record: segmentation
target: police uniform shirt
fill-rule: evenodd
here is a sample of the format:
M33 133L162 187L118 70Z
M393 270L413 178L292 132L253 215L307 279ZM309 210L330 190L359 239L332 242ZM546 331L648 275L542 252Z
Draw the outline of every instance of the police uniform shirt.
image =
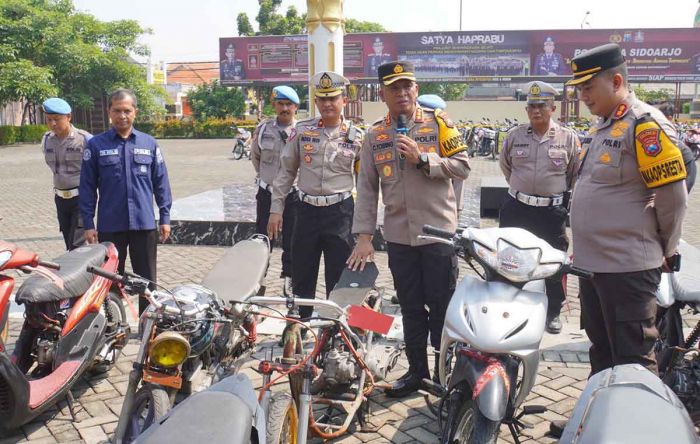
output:
M545 197L559 196L569 189L571 185L578 156L579 141L575 132L550 120L550 128L541 138L536 135L529 124L520 125L509 131L503 143L503 149L499 159L500 166L511 189L527 194Z
M405 160L402 168L395 145L396 126L397 122L388 115L371 126L365 138L360 157L360 171L357 183L357 197L352 230L354 234L374 234L376 228L378 199L380 187L384 206L384 238L389 242L414 246L430 243L416 239L425 223L450 231L455 231L457 226L457 208L452 179L465 180L470 172L467 153L462 150L448 157L441 153L439 133L440 127L434 111L418 107L415 114L407 124L409 137L417 141L421 153L428 153L428 165L420 169ZM440 124L453 125L444 113Z
M647 270L661 266L663 258L673 255L679 242L687 198L684 167L681 154L676 145L677 137L676 131L661 112L630 94L616 109L610 118L601 119L582 142L580 171L574 189L570 213L573 236L574 261L577 266L595 272L627 272ZM634 124L645 115L649 121L642 126Z
M65 138L61 139L52 132L47 132L42 139L42 149L44 156L46 162L53 174L53 183L55 188L61 190L66 190L78 188L80 180L80 173L83 151L87 143L93 136L89 133L71 126L69 133Z
M271 186L280 169L280 155L285 144L291 134L296 123L294 120L290 125L284 126L280 126L276 119L268 119L259 124L254 133L251 145L251 159L258 177L267 184Z
M355 159L362 145L362 133L358 128L354 131L356 138L348 141L350 125L344 120L337 127L326 127L320 117L299 122L292 132L289 139L282 152L280 160L281 169L274 181L271 208L271 213L282 214L284 207L284 199L289 192L298 172L298 187L301 192L313 196L326 196L351 191L354 185L353 170Z
M562 55L559 53L553 53L549 54L545 53L540 53L537 57L535 64L536 72L535 74L542 75L559 74L563 74L564 62Z
M92 138L89 142L83 154L80 185L80 207L85 229L94 229L93 221L98 192L99 194L97 230L101 232L119 232L137 230L151 230L156 228L153 206L154 196L159 209L159 225L170 224L170 210L172 199L166 166L161 152L155 139L149 135L134 129L128 139L124 139L112 128Z

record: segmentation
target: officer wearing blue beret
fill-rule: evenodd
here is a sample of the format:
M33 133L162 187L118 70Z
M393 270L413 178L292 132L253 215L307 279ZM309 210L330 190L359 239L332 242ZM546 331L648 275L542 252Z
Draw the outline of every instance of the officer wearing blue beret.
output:
M50 131L44 134L41 145L45 161L53 173L54 197L59 227L64 239L66 249L71 250L80 246L85 242L83 226L79 210L78 200L81 163L83 151L92 135L85 131L75 128L71 123L71 107L66 101L60 98L49 98L43 104L47 125Z
M131 90L119 89L112 93L109 99L108 112L113 128L92 138L84 151L80 182L80 209L85 225L87 242L92 243L109 241L115 244L119 254L118 272L123 274L128 248L133 272L156 283L157 241L165 242L170 234L170 211L172 199L167 170L162 153L154 138L135 129L133 123L137 113L137 98ZM159 230L156 230L153 205L154 196L159 209ZM149 303L143 298L139 299L139 313L143 312ZM98 210L96 231L94 221L96 205Z
M255 130L251 146L251 159L257 175L258 190L256 196L256 227L258 233L267 234L267 229L270 213L272 194L272 184L280 169L280 156L285 143L290 137L297 123L295 117L300 101L298 95L294 89L288 86L282 85L273 88L271 100L276 114L276 118L266 119L259 123ZM284 281L283 291L285 295L292 295L292 268L291 243L298 197L296 186L293 186L286 197L283 215L284 222L282 234L282 269L281 276Z

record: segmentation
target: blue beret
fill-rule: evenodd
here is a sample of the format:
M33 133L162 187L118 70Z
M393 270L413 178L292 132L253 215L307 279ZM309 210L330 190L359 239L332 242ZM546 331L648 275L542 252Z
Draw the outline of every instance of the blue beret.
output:
M431 94L426 94L418 97L417 100L420 105L428 108L444 110L447 106L446 102L442 98L437 95Z
M279 86L273 88L272 96L272 100L289 100L299 106L300 102L298 95L294 89L288 86L283 85Z
M71 108L69 104L65 100L58 98L50 98L43 102L44 113L49 114L71 114Z

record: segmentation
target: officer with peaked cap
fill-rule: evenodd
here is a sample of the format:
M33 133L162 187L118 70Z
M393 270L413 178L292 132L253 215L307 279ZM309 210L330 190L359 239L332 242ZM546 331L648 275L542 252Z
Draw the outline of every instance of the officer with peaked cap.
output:
M546 82L537 81L526 84L527 96L526 112L530 123L520 125L510 130L504 140L499 162L502 171L509 185L508 194L500 210L500 227L518 227L526 229L549 243L555 248L566 251L569 244L566 234L567 210L564 205L564 194L571 189L578 155L579 144L577 134L570 129L559 125L553 118L556 107L554 100L558 91ZM561 279L546 280L546 291L548 298L548 308L546 322L546 331L557 335L561 330L560 310L565 298L565 290Z
M593 279L579 281L583 324L592 343L590 357L592 374L618 364L639 363L653 372L657 371L653 345L657 334L654 322L656 310L656 292L660 279L661 269L675 260L687 199L685 184L686 173L675 129L659 110L639 100L629 91L626 63L618 44L607 44L590 50L572 60L573 79L566 84L576 86L579 97L599 119L582 143L582 160L572 200L571 213L575 265L595 273Z
M354 203L351 193L354 185L353 170L356 158L362 145L363 133L343 116L343 108L347 103L346 86L349 82L344 76L329 71L317 73L311 80L315 104L321 116L299 122L292 131L281 155L281 168L273 182L271 212L268 225L268 235L274 239L288 222L283 216L285 200L298 176L297 182L299 202L297 206L297 217L292 238L292 249L294 260L292 264L292 283L295 296L311 299L315 297L321 252L324 257L326 292L327 296L338 281L353 245L351 226L354 209ZM301 307L300 314L303 319L309 317L312 312L311 307Z
M60 98L49 98L43 104L47 125L50 131L43 135L41 145L45 160L53 174L54 198L59 226L64 239L66 249L71 250L85 243L83 224L79 209L79 191L80 173L83 150L92 136L90 133L76 128L71 124L71 107L66 101Z
M368 130L361 153L360 170L357 183L357 209L353 223L353 233L357 234L357 244L348 260L350 268L360 268L373 259L372 237L376 228L379 191L384 204L384 237L386 241L390 268L401 310L409 370L384 392L390 397L404 397L419 389L423 378L430 378L427 354L428 335L436 353L434 379L439 361L440 341L446 310L455 287L458 273L455 251L451 246L419 239L423 225L427 224L453 232L457 229L457 207L452 181L466 179L470 170L464 142L458 130L444 111L424 108L417 103L418 91L414 67L410 62L394 61L380 66L378 72L381 88L380 95L389 110L386 116L375 121ZM404 119L406 129L404 134L397 130Z
M638 363L656 374L657 370L654 347L658 333L655 326L656 294L662 270L669 270L677 258L676 254L687 203L685 183L686 172L675 129L659 110L637 99L629 89L627 66L620 47L615 44L606 44L585 52L571 60L573 77L566 85L575 86L579 98L599 119L582 142L579 170L572 198L570 216L573 240L574 265L594 273L593 279L579 279L582 324L592 344L590 351L591 375L619 364ZM560 434L564 424L560 421L553 421L550 427L553 434Z
M280 171L280 158L282 150L294 128L297 122L295 117L300 101L296 91L291 87L282 85L273 88L271 100L276 114L276 118L264 119L256 128L252 138L251 151L251 160L256 171L258 188L256 196L256 227L258 233L267 234L267 227L269 219L272 196L273 181ZM282 267L281 276L284 280L283 291L285 295L292 295L292 285L291 281L292 269L291 242L295 218L295 211L298 200L297 188L293 185L285 199L283 218L285 222L282 234Z

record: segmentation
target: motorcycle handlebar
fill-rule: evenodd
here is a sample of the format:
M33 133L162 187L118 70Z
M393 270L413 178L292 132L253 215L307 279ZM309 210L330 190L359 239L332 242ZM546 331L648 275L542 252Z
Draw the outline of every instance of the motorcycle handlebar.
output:
M60 270L61 267L60 264L53 262L41 260L37 261L37 265L56 270Z
M594 273L574 266L570 265L565 269L565 273L570 274L571 274L587 279L591 279L594 277Z
M124 282L125 277L118 274L109 272L99 267L91 266L87 266L87 272L103 277L110 280L114 282Z
M437 237L443 238L448 240L452 240L455 236L455 233L450 231L445 230L429 225L423 225L423 233Z

